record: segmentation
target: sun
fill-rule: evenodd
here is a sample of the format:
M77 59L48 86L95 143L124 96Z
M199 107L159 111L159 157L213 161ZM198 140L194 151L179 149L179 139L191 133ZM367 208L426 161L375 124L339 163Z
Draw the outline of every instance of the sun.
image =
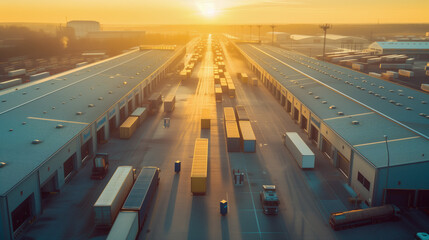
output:
M202 16L206 17L207 18L212 18L216 16L218 12L216 8L214 3L212 2L200 2L196 4Z

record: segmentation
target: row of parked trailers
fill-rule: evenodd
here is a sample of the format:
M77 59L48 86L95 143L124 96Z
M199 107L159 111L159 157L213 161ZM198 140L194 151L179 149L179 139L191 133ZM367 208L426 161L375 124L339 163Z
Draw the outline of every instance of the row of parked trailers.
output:
M192 73L195 68L195 67L202 59L203 58L206 47L204 41L202 40L200 40L196 45L194 49L194 53L192 55L182 71L180 71L180 76L182 80L185 80L190 78Z
M227 145L228 152L238 152L242 151L247 153L256 152L256 138L250 123L248 115L243 105L236 106L236 111L231 107L224 107L224 124L226 133L226 137Z
M131 137L137 129L143 122L146 119L147 115L147 108L143 107L140 107L135 109L133 113L121 124L120 129L120 138L125 139L127 139Z
M111 228L110 232L107 238L111 240L136 239L139 231L143 225L151 204L152 199L156 191L159 181L159 168L155 167L144 167L134 183L134 169L130 166L119 166L106 186L94 205L95 219L96 228Z

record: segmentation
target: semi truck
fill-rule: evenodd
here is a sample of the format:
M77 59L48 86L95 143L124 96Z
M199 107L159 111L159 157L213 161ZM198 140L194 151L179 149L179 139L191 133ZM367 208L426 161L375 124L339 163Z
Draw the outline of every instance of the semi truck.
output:
M338 230L355 227L363 225L372 224L385 221L390 221L399 219L400 215L400 209L394 205L389 204L381 206L362 209L354 210L342 212L338 212L330 214L329 222L332 228L337 231Z
M95 157L93 160L93 166L91 175L91 179L100 179L98 180L104 179L108 171L109 164L108 159L108 154L106 153L96 153Z
M134 179L134 175L132 166L119 166L111 178L101 194L97 200L94 205L95 219L95 223L97 228L111 227L115 220L133 184Z
M106 240L121 240L136 239L140 230L143 226L147 215L151 207L151 203L158 187L160 176L159 178L160 169L157 167L144 167L137 178L130 192L123 205L121 210L112 227Z
M278 208L280 202L279 201L276 191L276 186L274 185L262 185L263 190L260 193L260 198L264 214L269 215L277 215L279 211Z

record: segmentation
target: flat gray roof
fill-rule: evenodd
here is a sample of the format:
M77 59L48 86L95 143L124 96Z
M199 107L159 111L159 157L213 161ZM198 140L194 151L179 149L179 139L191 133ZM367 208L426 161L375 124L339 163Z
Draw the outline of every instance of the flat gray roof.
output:
M173 56L174 51L158 50L147 50L145 51L134 51L94 64L89 65L33 83L18 86L18 90L14 89L0 92L0 161L6 162L6 166L0 169L0 195L4 195L20 181L41 165L57 151L105 113L111 107L147 77L154 72ZM31 144L36 138L44 142L38 144ZM64 128L56 129L57 124L63 124ZM83 112L83 115L76 115L76 112ZM94 107L89 107L88 104L94 104Z
M429 160L429 141L424 137L429 135L429 118L419 116L419 112L429 114L429 104L422 104L422 100L429 103L429 95L418 91L376 78L339 66L316 60L296 53L266 45L260 45L240 44L239 47L293 94L335 132L352 146L375 166L380 167L386 166L386 149L384 141L384 135L388 136L389 144L405 146L407 147L390 147L391 165L399 165ZM354 120L359 121L358 125L351 124ZM344 112L343 116L338 115L338 112ZM333 104L335 109L329 109ZM412 109L407 111L406 106ZM389 99L396 102L390 103ZM395 124L394 120L400 122ZM400 103L399 107L395 103Z

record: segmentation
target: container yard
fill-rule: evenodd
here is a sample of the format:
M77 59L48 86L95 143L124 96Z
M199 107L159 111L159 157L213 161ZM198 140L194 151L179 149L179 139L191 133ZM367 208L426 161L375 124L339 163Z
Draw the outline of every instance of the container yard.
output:
M103 62L84 64L62 75L53 75L31 83L24 83L0 93L0 121L4 134L10 137L0 145L0 211L1 239L102 239L366 239L407 239L427 230L429 220L421 209L427 208L427 186L424 180L427 163L427 97L424 93L398 85L394 81L414 81L421 73L413 56L402 54L378 54L338 53L330 58L343 58L335 65L270 44L256 41L242 41L226 34L192 34L186 45L143 45ZM413 64L412 69L380 69L380 64ZM34 154L31 163L19 149L26 145ZM93 171L103 170L103 177L92 178ZM372 77L360 71L371 71L379 77ZM367 63L376 58L380 59L378 63ZM406 172L412 172L414 177L408 177Z

